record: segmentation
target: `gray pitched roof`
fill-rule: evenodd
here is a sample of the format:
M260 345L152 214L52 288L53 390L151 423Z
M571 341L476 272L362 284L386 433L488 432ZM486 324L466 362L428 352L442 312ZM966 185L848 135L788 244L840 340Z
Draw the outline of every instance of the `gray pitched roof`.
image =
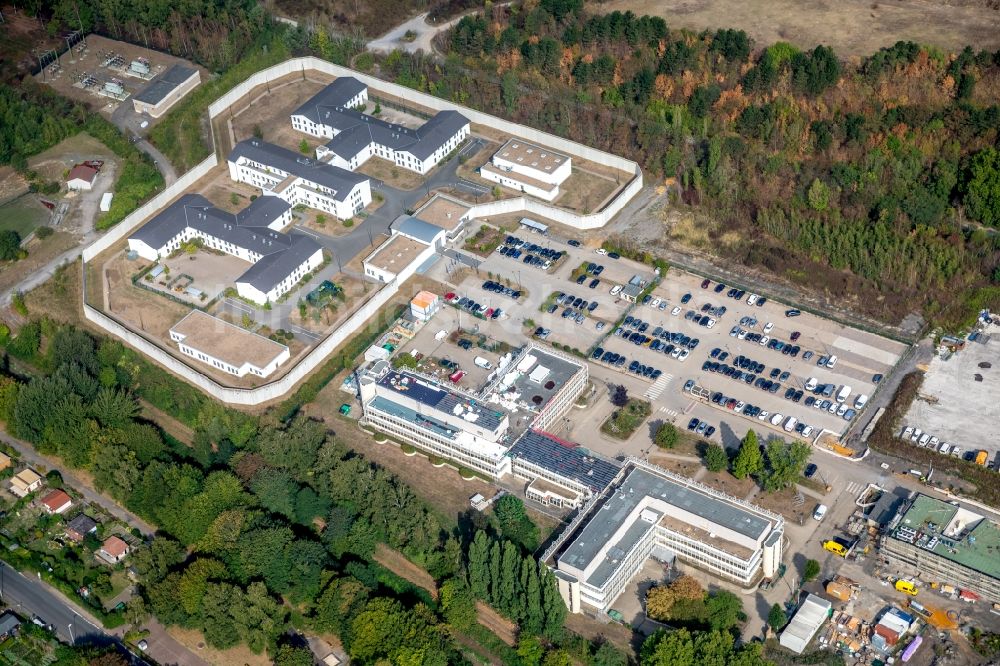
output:
M160 102L175 89L198 72L194 69L177 64L172 67L153 81L140 93L133 98L144 103L156 105Z
M154 249L158 249L189 227L263 256L236 281L248 283L265 293L282 281L321 247L315 240L303 235L291 235L269 229L267 225L291 207L278 197L268 196L260 197L238 213L232 214L216 208L201 194L185 194L158 214L132 235L130 239L141 240Z
M13 612L7 610L0 618L0 635L6 635L20 626L21 622Z
M315 123L330 126L339 133L326 144L327 149L348 161L372 141L396 151L408 152L421 161L429 157L470 121L456 111L448 110L439 112L418 129L390 123L345 106L348 101L367 87L352 77L339 77L292 113L303 116Z
M437 236L442 233L443 229L437 226L420 219L406 215L400 215L392 222L391 227L393 231L416 239L429 245L433 244Z
M81 513L68 522L67 529L75 532L81 535L85 535L93 530L97 528L97 522L85 514Z
M368 87L353 77L344 76L336 79L330 84L324 88L294 111L292 115L300 115L318 124L327 124L324 114L342 109L345 102L355 97Z
M353 188L359 184L368 180L368 177L307 157L280 146L252 138L238 143L228 157L229 162L236 162L242 157L329 188L335 192L333 199L344 202Z

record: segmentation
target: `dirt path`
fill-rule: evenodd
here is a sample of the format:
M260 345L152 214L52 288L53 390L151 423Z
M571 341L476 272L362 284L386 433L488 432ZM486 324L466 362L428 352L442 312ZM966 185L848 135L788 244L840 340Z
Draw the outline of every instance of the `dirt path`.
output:
M435 581L426 571L406 558L403 554L383 544L378 544L374 557L375 561L399 576L427 591L435 600L439 597Z
M485 627L507 644L514 647L517 643L517 625L503 617L488 605L478 600L476 603L478 623Z
M193 441L194 433L193 429L173 417L158 409L146 401L140 398L141 413L144 417L158 424L169 434L185 444L190 445Z

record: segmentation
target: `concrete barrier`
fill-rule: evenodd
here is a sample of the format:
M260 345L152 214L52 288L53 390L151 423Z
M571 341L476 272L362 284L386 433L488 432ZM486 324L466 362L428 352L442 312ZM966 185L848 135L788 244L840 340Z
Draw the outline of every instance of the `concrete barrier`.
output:
M473 218L516 212L532 213L578 229L599 228L611 220L642 187L642 173L637 163L536 129L520 125L312 57L289 60L256 73L209 105L210 121L222 114L256 87L292 74L316 71L332 76L353 76L376 91L403 98L435 111L455 110L467 116L473 123L487 126L589 161L632 174L629 183L597 213L582 215L524 197L473 206ZM118 337L156 362L223 402L247 406L257 405L279 398L290 391L383 307L400 289L400 277L388 283L282 377L259 387L245 389L224 386L168 352L158 344L104 312L86 303L86 270L84 270L84 317L93 324ZM83 251L84 262L91 261L99 254L121 241L219 163L219 157L213 153Z

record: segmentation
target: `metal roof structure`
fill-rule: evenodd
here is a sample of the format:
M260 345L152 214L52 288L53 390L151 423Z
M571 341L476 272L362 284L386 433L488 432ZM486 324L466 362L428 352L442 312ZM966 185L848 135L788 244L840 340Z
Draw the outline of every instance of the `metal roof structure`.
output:
M599 493L610 485L621 469L621 463L600 458L579 445L558 439L551 435L540 431L527 430L517 441L507 454L511 457L523 459L547 470L558 476L576 481L585 486L595 493Z
M429 245L433 245L438 237L445 231L440 227L420 219L407 215L400 215L391 223L391 229L395 232L413 238Z
M832 606L830 601L816 595L808 594L798 610L781 634L779 639L780 645L800 655L829 616Z
M368 180L367 176L349 171L300 154L280 146L266 142L256 138L252 138L238 143L228 157L228 161L238 163L241 158L267 166L271 168L333 190L332 198L338 201L346 201L351 191L358 185Z
M303 235L291 235L269 229L267 225L271 223L290 208L289 204L277 197L269 196L260 197L240 212L233 214L216 208L201 194L185 194L167 207L129 237L141 241L156 251L187 230L191 228L261 256L236 282L246 282L265 293L281 282L321 247L314 239Z
M178 64L172 67L155 79L141 92L134 97L135 100L152 105L158 104L178 87L194 76L198 74L198 70Z

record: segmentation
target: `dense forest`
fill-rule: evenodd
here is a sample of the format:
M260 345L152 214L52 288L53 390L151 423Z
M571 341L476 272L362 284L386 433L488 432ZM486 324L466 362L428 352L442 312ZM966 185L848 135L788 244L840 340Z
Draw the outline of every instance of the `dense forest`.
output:
M992 229L1000 224L1000 158L996 149L1000 124L1000 54L965 50L955 56L903 41L855 63L843 63L829 47L802 51L789 44L754 45L743 31L726 29L699 33L672 29L661 19L624 13L590 14L579 0L531 0L464 17L441 44L450 52L444 61L396 52L381 60L383 77L634 158L644 166L649 180L675 184L682 200L715 221L699 248L754 266L764 267L784 278L850 299L856 307L893 321L918 307L939 321L956 325L980 304L1000 302L1000 236Z
M518 499L508 498L491 518L476 514L460 527L431 510L398 479L345 447L323 423L304 418L255 417L220 406L113 340L95 340L83 331L45 319L26 323L7 345L7 353L38 371L31 377L0 376L0 417L8 431L75 468L88 470L98 488L158 527L157 538L132 559L142 578L142 599L127 612L130 619L153 613L162 623L201 630L208 644L223 649L243 642L256 652L278 655L289 627L338 635L356 662L444 664L466 663L453 633L488 634L476 622L475 600L480 599L520 625L520 638L540 645L543 653L564 654L563 645L579 645L579 640L562 628L566 612L552 575L522 544L537 546L537 534ZM385 543L427 570L440 585L441 602L372 562L377 545ZM190 424L196 434L189 444L181 443L139 417L139 397ZM601 663L619 663L614 649L586 644L581 651L587 664L601 652Z

